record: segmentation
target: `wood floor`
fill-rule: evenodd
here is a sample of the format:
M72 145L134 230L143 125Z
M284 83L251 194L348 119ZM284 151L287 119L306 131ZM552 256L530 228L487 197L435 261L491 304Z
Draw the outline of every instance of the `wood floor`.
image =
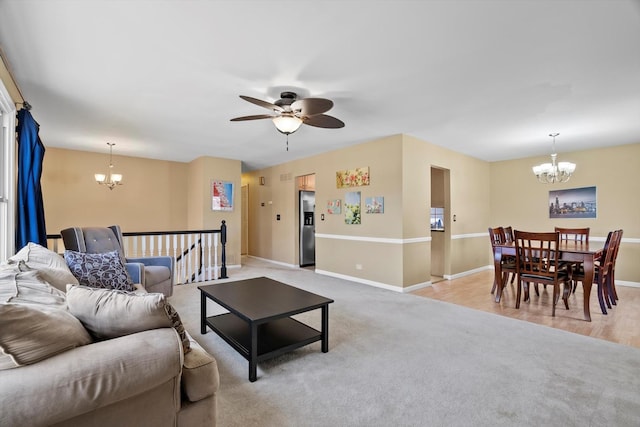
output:
M510 284L504 289L501 302L495 303L494 295L490 293L494 275L491 269L468 276L453 280L442 280L429 287L413 292L413 294L456 304L479 310L556 328L579 334L640 348L640 288L617 286L617 291L619 298L618 305L609 310L607 315L603 315L599 307L595 286L591 293L590 306L592 321L587 323L583 318L583 296L581 284L570 298L569 303L570 310L566 310L561 299L556 307L556 316L552 318L550 301L553 291L551 287L545 290L540 286L540 298L532 291L531 302L521 302L520 309L515 309L515 300L517 289L516 283Z

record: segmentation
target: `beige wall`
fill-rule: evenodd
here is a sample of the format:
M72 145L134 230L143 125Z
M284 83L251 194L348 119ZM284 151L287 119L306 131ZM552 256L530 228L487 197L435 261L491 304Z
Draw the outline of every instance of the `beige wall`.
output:
M189 163L188 170L188 185L180 190L186 191L188 202L188 229L219 229L222 221L226 221L227 229L226 261L228 265L238 265L242 262L240 257L241 245L240 235L241 231L241 161L235 160L207 157L201 157ZM212 191L211 186L213 180L229 181L233 183L233 211L212 211Z
M222 219L226 220L228 228L227 265L240 264L240 185L241 161L204 157L186 163L113 155L114 172L123 174L123 185L111 190L95 183L93 173L106 173L108 168L108 154L86 152L47 147L44 158L42 184L47 234L58 234L62 229L72 226L105 226L118 223L125 232L219 229ZM234 182L234 210L230 212L211 212L210 182L213 178Z
M459 194L450 201L459 211L463 221L451 223L449 233L481 233L489 221L489 164L405 135L396 135L366 143L245 174L242 180L250 187L249 196L249 254L293 265L298 265L296 198L295 176L316 173L316 269L327 273L354 278L392 287L405 288L430 281L431 267L429 214L430 202L430 170L432 165L451 170L451 194ZM384 196L384 214L362 214L362 225L346 225L343 214L330 216L325 210L328 199L345 199L345 192L360 191L363 205L366 197ZM466 250L460 260L452 248L446 273L453 274L487 265L483 250L487 244L486 240L473 237L463 245L481 254L469 257ZM335 179L336 171L366 166L370 169L371 182L369 186L340 189L336 188ZM266 176L266 186L258 185L258 176ZM274 218L279 212L281 216L280 222ZM447 251L456 245L446 245ZM325 220L319 218L324 212Z
M114 172L123 174L123 185L112 190L97 184L94 179L94 173L107 173L109 159L108 154L95 153L47 147L44 158L42 182L47 234L58 234L62 229L72 226L104 226L114 224L120 224L124 232L182 230L187 228L187 202L186 193L188 164L123 156L113 155Z
M510 225L517 229L537 231L553 230L554 226L571 227L591 227L590 235L594 238L604 239L610 230L621 228L624 230L623 243L620 250L616 268L616 280L640 282L640 265L637 261L640 257L640 186L640 143L622 146L557 154L559 161L570 161L577 164L576 172L569 182L562 184L539 184L531 172L532 166L549 161L549 157L538 157L491 163L491 226L503 226ZM597 186L597 205L598 211L596 219L550 219L548 212L549 191L556 189L576 188Z

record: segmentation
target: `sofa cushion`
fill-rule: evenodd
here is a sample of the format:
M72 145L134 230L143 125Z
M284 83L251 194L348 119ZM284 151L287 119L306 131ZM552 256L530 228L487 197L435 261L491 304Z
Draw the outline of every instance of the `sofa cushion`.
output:
M128 291L134 291L133 283L126 269L119 252L115 251L100 253L85 253L68 250L65 250L64 257L66 262L73 275L76 277L81 285L99 288L114 289Z
M91 343L91 338L78 319L63 309L41 305L5 304L0 304L0 366L0 370L9 369L38 362L54 355L76 347Z
M164 294L154 293L133 293L116 290L100 289L77 285L67 287L67 304L70 312L79 319L88 331L98 339L109 339L152 329L172 327L179 333L185 354L190 351L190 343L178 314L166 300Z
M62 256L34 242L30 242L13 256L8 259L8 263L17 263L23 260L27 266L38 271L42 279L61 291L65 291L67 284L78 284L78 280L71 272Z
M39 271L29 268L23 260L16 263L8 263L0 264L0 303L29 304L39 304L51 306L56 306L62 309L66 309L65 295L64 292L52 286L43 279Z

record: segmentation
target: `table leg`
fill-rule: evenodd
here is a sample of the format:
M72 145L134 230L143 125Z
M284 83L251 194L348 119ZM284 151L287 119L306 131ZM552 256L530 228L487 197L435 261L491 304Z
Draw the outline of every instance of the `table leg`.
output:
M321 343L321 349L323 353L327 353L329 348L328 345L328 303L321 307L322 313L322 325L321 332L322 336Z
M590 295L593 281L594 277L594 257L590 256L586 256L583 263L584 273L583 290L584 288L584 317L586 321L591 321L590 310Z
M258 348L257 329L257 325L253 322L249 323L250 331L250 349L249 354L249 380L254 383L257 379L257 354Z
M201 292L201 334L206 334L206 298L204 292Z
M494 283L493 287L496 291L495 302L498 303L500 302L502 293L502 270L501 268L502 252L500 248L494 248L494 268L495 272Z

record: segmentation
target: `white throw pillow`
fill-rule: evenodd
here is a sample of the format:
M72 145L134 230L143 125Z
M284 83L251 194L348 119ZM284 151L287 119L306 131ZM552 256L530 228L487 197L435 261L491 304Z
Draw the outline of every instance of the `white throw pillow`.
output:
M164 294L158 293L134 293L111 289L95 288L79 285L73 286L69 285L67 289L66 297L69 311L76 317L93 336L99 339L110 339L147 330L168 327L173 327L180 334L185 354L190 350L190 343L178 314L166 300Z
M56 288L64 292L67 284L79 284L78 280L73 275L69 269L63 257L52 251L36 243L30 242L13 256L9 258L8 262L15 262L24 261L29 268L37 270L42 278L44 280Z
M6 304L0 304L0 357L0 370L9 369L35 363L57 354L92 342L91 338L78 319L63 309L38 305Z
M0 303L31 304L39 304L51 306L56 306L62 309L66 308L65 296L64 292L52 286L44 281L39 271L29 268L23 260L17 263L0 265Z

